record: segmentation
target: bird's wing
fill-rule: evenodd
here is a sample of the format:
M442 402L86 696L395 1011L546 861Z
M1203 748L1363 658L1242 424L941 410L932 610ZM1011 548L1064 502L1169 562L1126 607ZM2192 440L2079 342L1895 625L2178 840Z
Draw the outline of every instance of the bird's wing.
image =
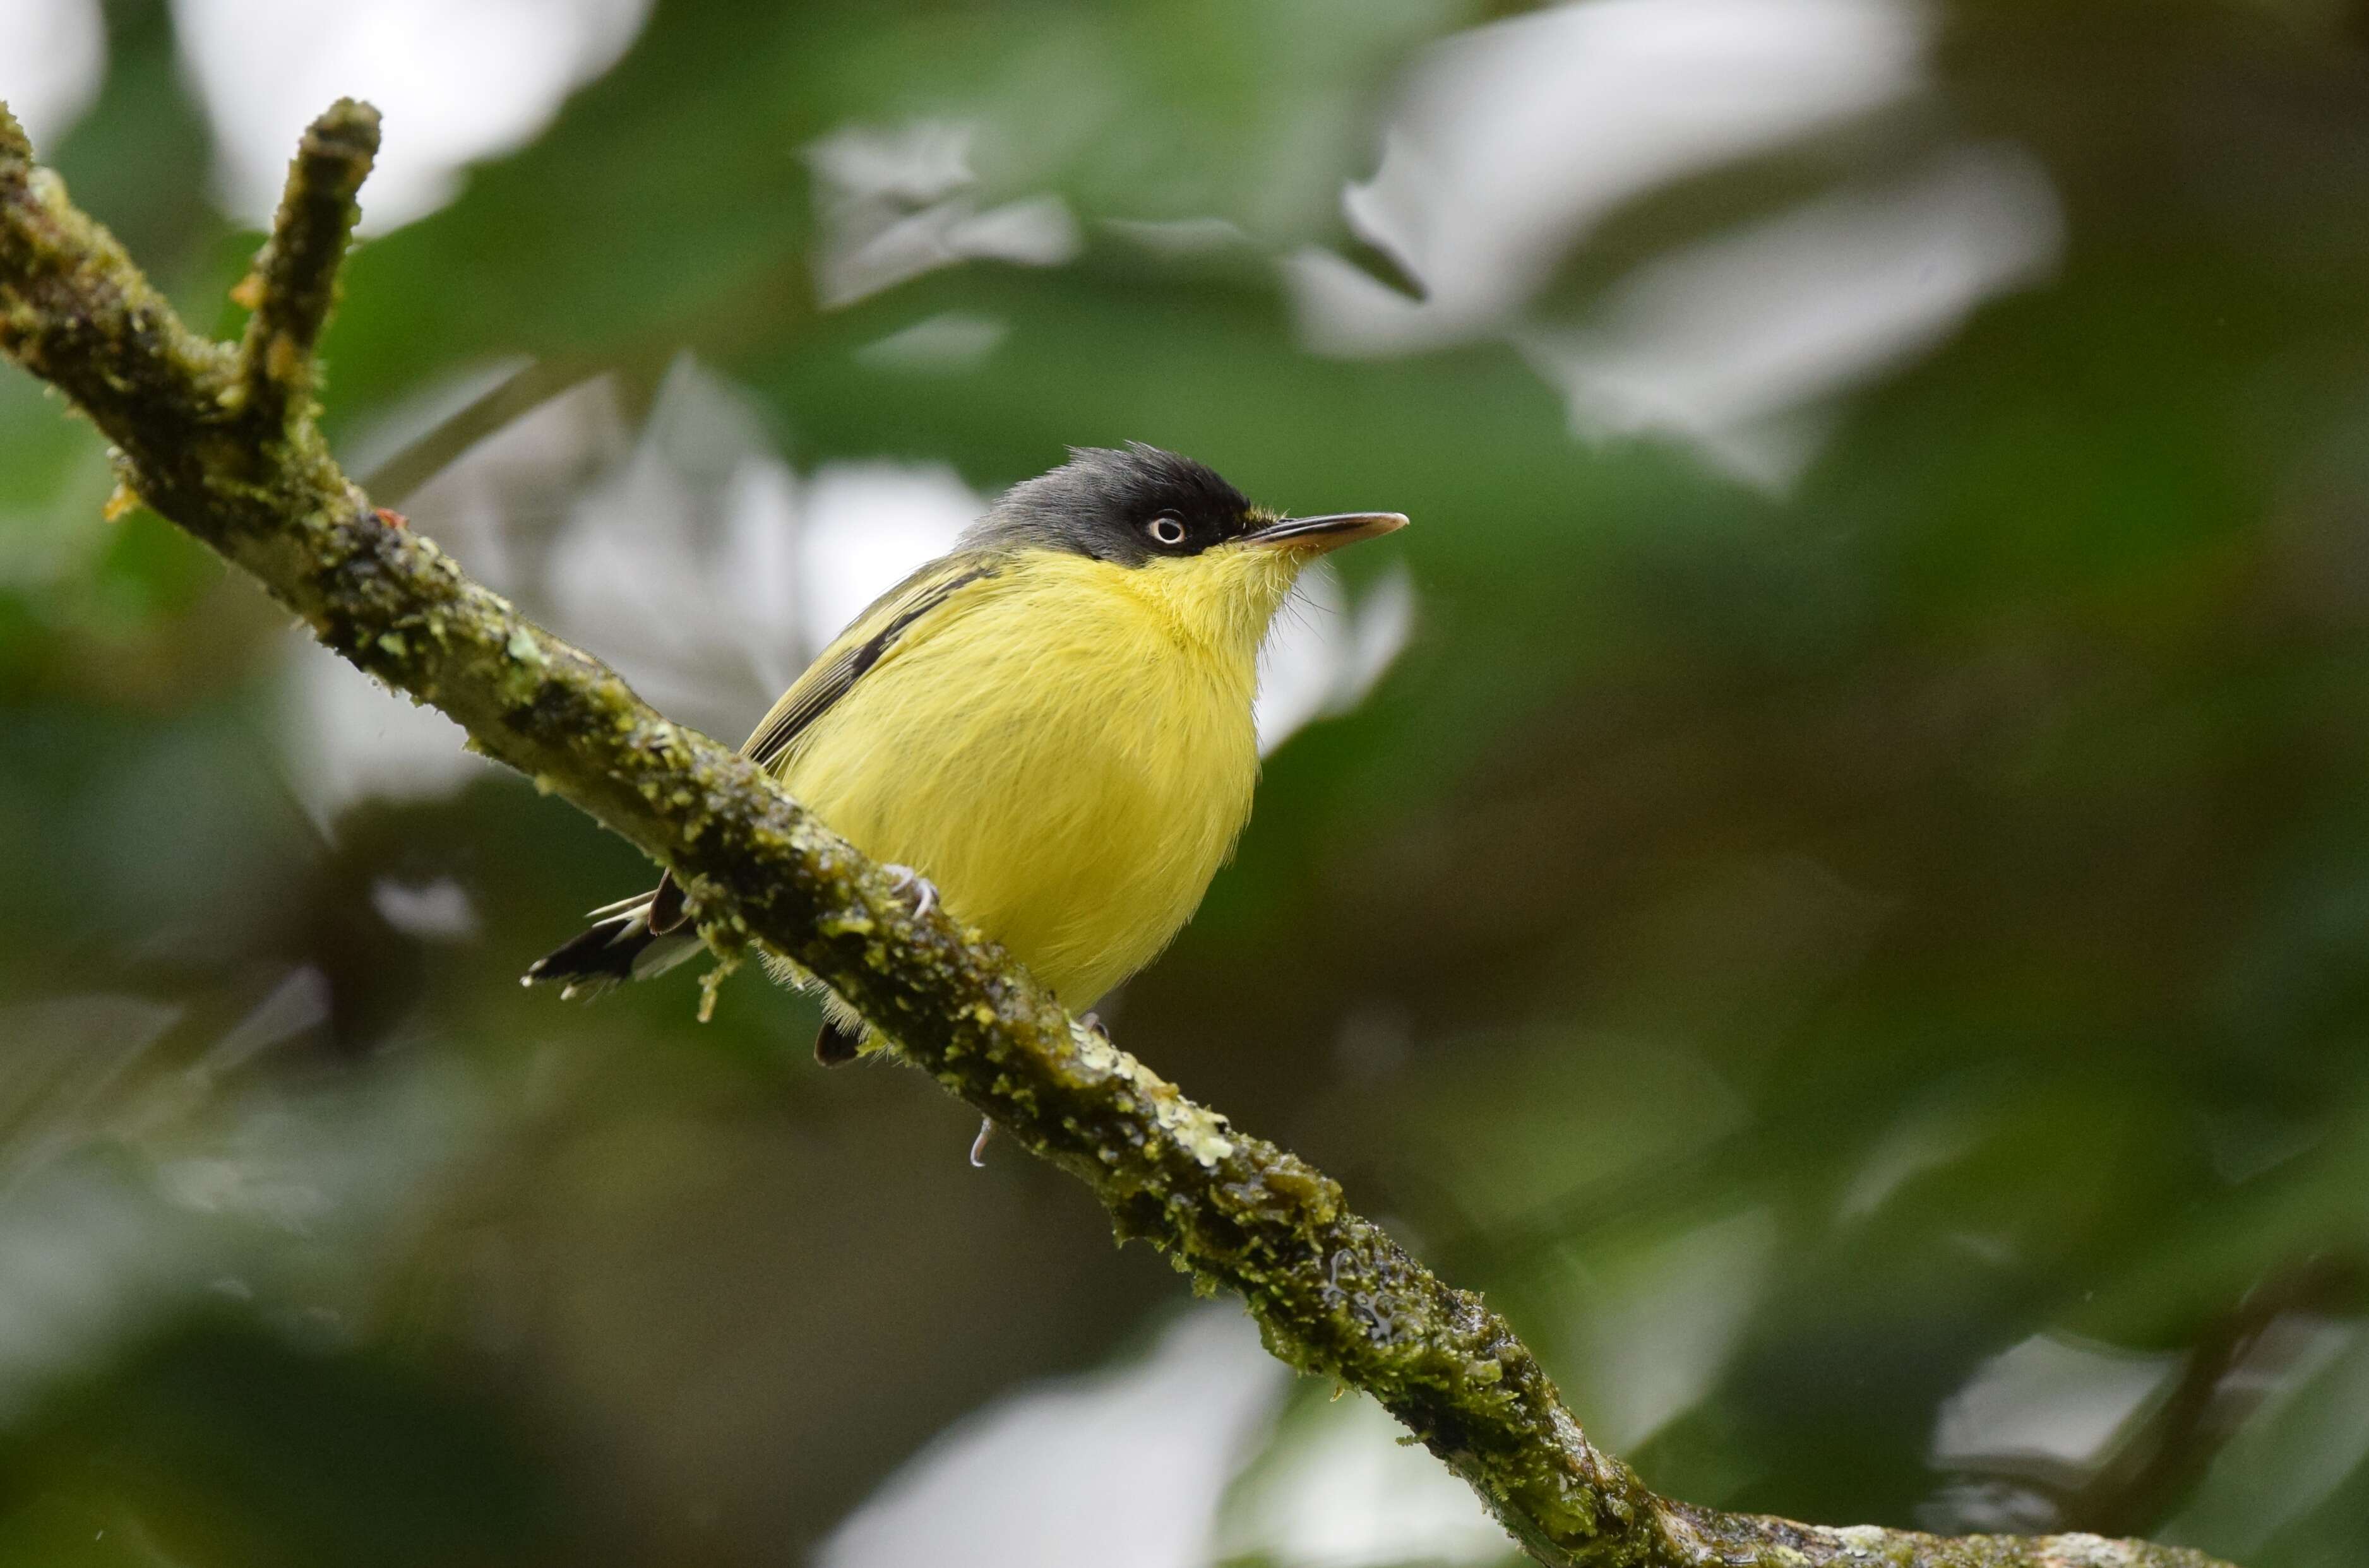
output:
M764 767L772 768L795 738L841 698L894 647L903 635L962 588L996 574L1001 564L993 555L967 551L933 560L874 601L814 662L782 696L744 743L741 752ZM688 915L685 895L670 870L652 897L649 917L650 931L662 935L680 928Z
M763 765L772 766L798 736L841 698L890 651L908 631L962 588L995 574L1000 564L992 557L967 553L933 560L879 598L838 637L777 702L742 746L742 753Z

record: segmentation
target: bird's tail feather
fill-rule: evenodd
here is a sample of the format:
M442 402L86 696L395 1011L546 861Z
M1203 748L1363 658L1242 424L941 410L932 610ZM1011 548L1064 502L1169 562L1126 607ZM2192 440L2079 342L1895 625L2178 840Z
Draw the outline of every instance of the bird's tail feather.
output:
M695 932L681 925L661 934L651 930L651 910L658 895L654 890L589 912L595 923L570 941L532 964L521 979L523 985L549 983L561 985L563 998L596 995L619 984L661 973L692 956L703 944Z

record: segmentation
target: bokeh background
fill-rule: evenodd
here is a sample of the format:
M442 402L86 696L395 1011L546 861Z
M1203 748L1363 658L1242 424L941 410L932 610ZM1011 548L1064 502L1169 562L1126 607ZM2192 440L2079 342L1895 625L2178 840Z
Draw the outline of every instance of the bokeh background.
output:
M2369 1561L2369 8L2352 0L1595 0L1542 8L1423 0L752 5L723 0L4 0L0 85L52 162L194 319L220 330L302 123L345 92L383 107L387 145L328 351L331 433L348 464L467 564L682 717L734 740L849 612L1066 444L1144 439L1199 455L1274 505L1404 509L1418 526L1315 580L1272 651L1258 818L1195 926L1113 1009L1119 1037L1192 1091L1329 1169L1423 1256L1510 1315L1594 1434L1676 1495L1834 1522L2154 1533L2268 1568ZM635 854L315 647L255 591L152 515L102 518L109 476L93 433L13 370L0 384L0 1562L53 1564L744 1564L1368 1568L1507 1561L1472 1499L1362 1399L1290 1375L1062 1179L1007 1149L969 1168L970 1116L913 1074L813 1068L808 1005L744 977L702 1028L689 975L582 1007L516 986L521 965L648 875Z

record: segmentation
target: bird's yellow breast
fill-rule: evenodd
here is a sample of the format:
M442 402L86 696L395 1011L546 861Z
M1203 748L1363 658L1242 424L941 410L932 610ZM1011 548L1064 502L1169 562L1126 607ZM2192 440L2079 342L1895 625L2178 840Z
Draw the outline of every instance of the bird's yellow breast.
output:
M908 633L784 753L778 769L791 792L873 859L912 866L935 883L950 912L1005 945L1072 1007L1083 1007L1152 959L1190 916L1248 818L1258 765L1252 710L1258 644L1290 584L1290 570L1266 552L1218 551L1128 568L1047 549L1013 554L992 575L961 588Z

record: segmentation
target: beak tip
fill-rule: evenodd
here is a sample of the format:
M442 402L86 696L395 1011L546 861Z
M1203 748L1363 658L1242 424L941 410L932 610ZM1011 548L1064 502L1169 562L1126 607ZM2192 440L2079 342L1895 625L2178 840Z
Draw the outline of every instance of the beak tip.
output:
M1253 543L1288 548L1310 554L1324 554L1350 544L1392 532L1408 526L1410 521L1404 514L1393 512L1356 512L1299 519L1283 518L1250 536Z

